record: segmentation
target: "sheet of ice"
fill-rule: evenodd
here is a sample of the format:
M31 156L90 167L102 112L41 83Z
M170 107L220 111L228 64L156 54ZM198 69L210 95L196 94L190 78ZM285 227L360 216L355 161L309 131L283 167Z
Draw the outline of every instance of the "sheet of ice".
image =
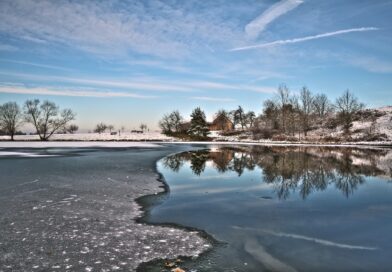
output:
M13 156L22 157L53 157L58 155L39 154L27 152L16 152L0 151L0 157L15 157Z
M159 132L132 133L130 132L122 132L115 135L111 135L110 133L87 133L65 134L57 134L53 135L50 139L52 141L170 141L174 139L165 135ZM16 135L14 140L21 141L30 141L39 140L39 137L36 135ZM0 136L0 140L9 140L9 136Z
M142 147L153 148L160 147L160 145L154 143L144 142L112 142L88 141L84 142L80 141L60 142L49 141L45 142L33 141L9 142L0 142L0 148L53 148L70 147L79 148L98 147L115 148L138 147ZM16 152L7 152L10 153L18 153Z

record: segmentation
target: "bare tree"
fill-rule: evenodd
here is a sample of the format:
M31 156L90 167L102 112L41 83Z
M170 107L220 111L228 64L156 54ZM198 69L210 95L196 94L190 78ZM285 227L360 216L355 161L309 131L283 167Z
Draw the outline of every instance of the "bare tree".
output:
M71 121L75 119L75 114L69 109L65 109L60 111L58 106L54 103L49 101L44 101L41 105L40 100L37 99L33 100L26 100L24 108L25 118L27 122L32 123L36 129L36 131L42 141L47 141L56 131L61 130Z
M348 134L351 126L352 126L353 118L355 114L359 111L364 108L364 104L360 103L356 97L348 90L346 90L341 97L337 98L336 102L336 106L338 113L338 118L341 123L343 126L345 133Z
M110 134L112 131L113 129L114 131L114 126L113 125L109 125L108 124L107 129L109 129Z
M324 118L327 114L333 110L331 103L328 98L325 94L318 94L314 97L313 102L313 109L316 115L320 118Z
M77 130L78 132L79 127L77 125L73 124L69 125L67 128L67 132L71 133L69 134L74 134Z
M170 114L165 114L159 122L159 127L161 128L163 133L168 134L172 133L173 131L173 126L171 122Z
M104 132L105 132L108 127L107 125L101 122L102 123L97 124L94 130L95 133L99 133L100 134Z
M304 133L305 137L306 136L309 129L309 124L310 118L312 111L313 101L313 97L310 91L307 87L303 87L301 90L300 95L300 100L301 120L302 129Z
M290 92L288 88L285 84L281 84L278 88L277 93L277 99L280 107L281 113L281 125L283 132L286 132L286 127L287 111L290 110L291 107L288 106L290 97Z
M251 127L252 129L256 116L256 115L254 111L249 111L248 113L247 111L245 118L247 127L248 125L250 129Z
M280 113L281 119L283 115L285 124L284 130L283 131L283 126L281 126L281 131L286 134L291 134L293 137L298 130L299 124L299 118L300 112L299 105L298 96L294 95L292 95L280 110Z
M173 127L176 132L179 132L181 129L181 125L183 121L183 118L178 110L174 111L170 114L170 122L171 122Z
M279 106L272 100L269 99L265 101L263 107L263 117L265 118L266 124L270 130L271 129L275 130L279 129L279 123L278 119L279 113Z
M9 102L0 106L0 127L4 132L10 136L12 141L14 140L14 136L17 131L17 129L20 125L22 122L22 115L21 110L18 104L14 102Z
M178 110L177 110L167 114L165 114L161 120L160 119L159 125L163 132L163 133L167 133L169 134L173 132L178 132L181 130L181 126L183 121L183 117L181 115Z
M143 123L141 124L140 124L139 128L144 132L146 129L147 131L147 125Z

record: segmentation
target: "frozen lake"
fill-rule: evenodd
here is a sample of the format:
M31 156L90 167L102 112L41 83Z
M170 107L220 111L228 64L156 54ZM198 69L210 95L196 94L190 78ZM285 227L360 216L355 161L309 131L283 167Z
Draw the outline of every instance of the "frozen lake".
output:
M51 143L34 142L25 144L35 148L12 148L0 149L0 271L134 271L140 263L159 258L174 258L180 254L192 256L198 254L210 246L206 241L194 232L188 232L177 228L146 225L134 221L143 214L141 208L134 199L146 195L152 195L164 192L155 169L156 161L171 153L181 151L183 147L154 145L147 143ZM20 142L14 144L23 146Z

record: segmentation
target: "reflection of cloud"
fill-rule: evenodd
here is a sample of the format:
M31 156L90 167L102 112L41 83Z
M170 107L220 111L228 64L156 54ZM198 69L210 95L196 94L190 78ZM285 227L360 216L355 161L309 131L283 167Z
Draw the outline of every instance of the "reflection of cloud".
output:
M199 185L201 184L196 182L192 184L188 184L176 185L172 187L173 191L177 192L185 193L193 195L202 194L208 192L208 194L217 194L237 192L245 192L261 190L271 189L273 185L265 183L259 183L255 185L251 186L248 186L244 187L243 183L238 182L238 186L232 186L230 187L222 186L215 188L205 187L205 185Z
M204 180L221 179L228 179L233 178L233 176L229 176L221 174L217 174L219 175L208 175L194 176L189 179L196 180Z
M248 239L245 243L244 247L245 251L249 253L252 257L264 266L269 270L274 271L281 271L292 272L296 271L294 268L284 263L267 252L257 241L253 239L252 240Z
M271 235L279 237L283 237L297 239L304 240L320 244L322 245L335 247L347 249L358 250L375 250L379 249L375 247L359 246L346 244L338 243L331 241L320 239L302 235L288 233L280 232L274 232L276 231L262 229L233 226L234 229L239 229L252 230L262 232Z

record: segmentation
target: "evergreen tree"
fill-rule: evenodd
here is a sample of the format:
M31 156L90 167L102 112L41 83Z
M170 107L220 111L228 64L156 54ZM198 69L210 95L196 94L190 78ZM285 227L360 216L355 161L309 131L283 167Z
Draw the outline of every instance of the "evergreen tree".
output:
M189 134L194 136L198 136L205 137L207 136L209 132L205 114L198 106L196 109L194 109L191 115L191 121L190 128L188 131Z

